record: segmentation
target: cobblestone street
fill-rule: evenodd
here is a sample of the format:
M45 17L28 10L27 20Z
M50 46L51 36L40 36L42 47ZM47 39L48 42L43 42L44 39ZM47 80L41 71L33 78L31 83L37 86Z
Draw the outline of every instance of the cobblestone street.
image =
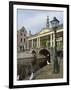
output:
M58 74L54 74L53 71L53 64L52 63L45 66L39 70L35 73L35 77L32 79L50 79L63 78L63 59L60 63L60 72Z

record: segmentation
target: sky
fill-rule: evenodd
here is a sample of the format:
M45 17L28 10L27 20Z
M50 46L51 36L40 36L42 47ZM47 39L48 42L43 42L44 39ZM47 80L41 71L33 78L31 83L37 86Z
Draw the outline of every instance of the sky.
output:
M49 17L49 21L50 21L54 18L52 17L56 17L60 22L60 24L63 23L63 12L61 11L54 11L48 10L50 11L46 10L42 11L43 10L32 10L28 9L30 10L24 9L17 9L17 26L18 30L24 26L27 31L28 34L30 30L32 34L35 34L39 32L40 30L41 32L41 29L46 27L47 17L48 15Z

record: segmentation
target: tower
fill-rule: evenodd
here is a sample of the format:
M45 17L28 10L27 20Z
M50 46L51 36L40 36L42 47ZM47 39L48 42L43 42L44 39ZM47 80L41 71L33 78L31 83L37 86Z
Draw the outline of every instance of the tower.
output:
M29 30L29 36L31 36L31 30Z
M50 25L49 24L49 16L47 16L46 26L48 29Z

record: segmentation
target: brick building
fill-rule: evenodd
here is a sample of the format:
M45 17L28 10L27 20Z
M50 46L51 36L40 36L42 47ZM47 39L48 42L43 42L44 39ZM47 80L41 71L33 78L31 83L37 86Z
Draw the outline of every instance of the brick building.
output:
M24 26L19 30L17 32L17 51L20 52L25 50L27 45L25 44L27 44L26 40L27 34L27 32Z

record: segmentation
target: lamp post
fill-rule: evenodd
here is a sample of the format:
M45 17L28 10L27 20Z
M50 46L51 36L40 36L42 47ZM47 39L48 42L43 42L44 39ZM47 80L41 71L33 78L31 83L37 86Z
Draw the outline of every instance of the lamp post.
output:
M55 73L59 73L59 68L60 70L59 65L57 57L57 49L56 36L56 30L59 24L59 20L55 19L57 18L55 16L52 21L50 21L52 28L54 32L54 53L53 57L54 55L53 60L53 72Z

